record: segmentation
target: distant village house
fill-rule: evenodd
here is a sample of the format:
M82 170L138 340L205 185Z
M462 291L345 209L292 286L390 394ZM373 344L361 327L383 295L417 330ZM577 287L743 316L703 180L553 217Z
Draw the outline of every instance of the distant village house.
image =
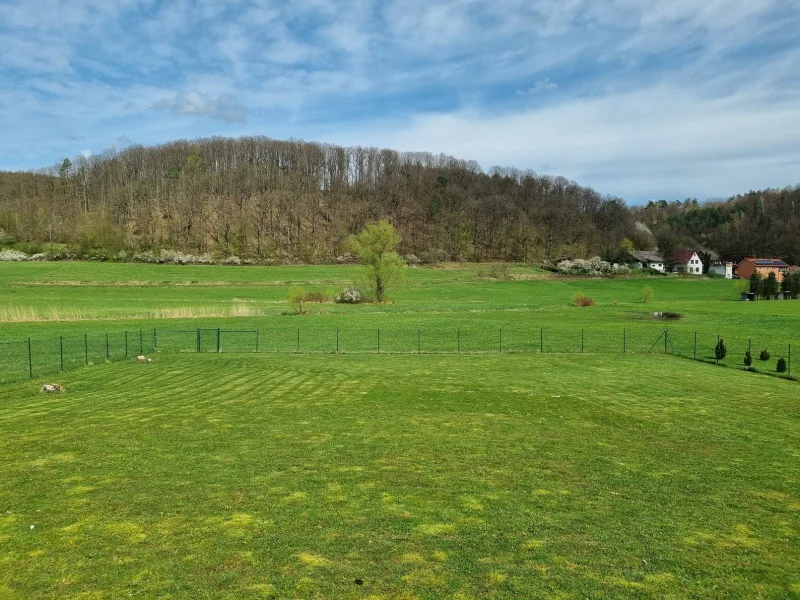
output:
M710 272L718 275L723 276L727 279L733 279L735 265L731 262L717 262L711 265Z
M753 273L758 273L762 278L766 278L770 273L774 273L777 281L782 282L785 273L789 270L790 266L782 260L771 258L744 258L736 267L736 275L741 278L745 279L749 279Z
M698 252L691 250L676 250L673 255L673 260L675 264L675 272L696 275L703 275L703 262Z
M652 251L641 251L633 250L628 253L633 261L627 265L631 268L638 269L651 269L663 273L664 271L664 262L663 257L656 252Z

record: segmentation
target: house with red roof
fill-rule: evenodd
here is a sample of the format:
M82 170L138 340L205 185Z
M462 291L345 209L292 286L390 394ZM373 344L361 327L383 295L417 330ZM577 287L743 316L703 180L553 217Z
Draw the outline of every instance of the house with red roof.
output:
M693 250L676 250L673 255L673 261L675 265L675 272L696 275L703 275L703 262L698 252Z
M744 258L736 267L736 273L738 277L745 279L749 279L753 273L757 273L763 278L768 277L769 273L774 273L778 282L783 281L784 275L791 267L781 259L767 258Z

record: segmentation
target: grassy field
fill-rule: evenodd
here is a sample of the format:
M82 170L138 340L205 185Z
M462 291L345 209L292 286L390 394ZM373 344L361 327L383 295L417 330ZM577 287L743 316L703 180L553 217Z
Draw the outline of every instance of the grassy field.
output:
M466 599L471 598L800 598L800 406L795 382L742 372L742 352L751 345L758 370L770 373L793 341L800 347L800 301L738 303L731 282L704 278L561 279L527 266L513 266L505 279L487 278L491 265L409 269L406 285L390 291L391 303L380 305L311 304L302 316L286 301L290 285L334 292L359 278L356 267L194 267L77 263L0 264L0 599L81 597ZM718 333L728 344L727 368L648 351L666 326L681 355L692 355L695 331L701 360L711 361ZM38 386L53 378L67 387L65 394L43 396ZM571 302L578 291L593 297L597 305L580 309ZM654 321L653 311L681 312L678 322ZM221 354L216 354L216 328L250 332L221 334ZM654 298L644 305L639 296L644 284L653 288ZM154 362L134 364L139 346ZM764 346L773 353L768 363L756 359ZM28 382L28 336L34 377Z
M488 279L493 265L450 265L444 268L409 268L405 286L388 291L393 303L378 305L309 304L307 315L297 316L287 298L291 285L334 293L359 278L357 266L211 267L66 262L54 263L0 264L0 382L28 376L27 337L32 337L34 375L59 371L59 337L63 337L68 365L105 361L105 333L110 333L111 358L124 356L123 333L126 329L138 354L140 330L143 339L142 350L152 352L153 328L162 330L160 349L189 351L195 347L194 332L199 328L259 331L259 351L296 352L299 328L301 352L336 352L337 329L340 352L377 352L377 332L380 328L383 352L499 352L502 344L504 352L647 352L667 327L678 353L694 357L697 332L697 357L710 361L719 334L730 349L727 364L741 366L744 352L750 346L755 356L766 347L773 357L766 364L756 360L756 369L774 373L778 357L787 357L790 342L800 349L800 301L740 303L730 281L704 278L586 279L556 277L530 266L511 266L505 279ZM223 351L255 351L254 334L226 336L222 341ZM658 311L680 312L680 321L655 322L650 313ZM573 297L581 292L593 297L597 305L583 308L573 306ZM645 305L640 297L644 285L653 288L653 299ZM87 333L89 353L83 352ZM167 330L186 332L170 335Z
M158 355L152 364L118 363L65 374L66 394L41 396L34 381L0 388L0 598L69 597L280 598L786 598L800 596L800 406L783 381L718 370L695 362L663 356L528 356L202 355Z

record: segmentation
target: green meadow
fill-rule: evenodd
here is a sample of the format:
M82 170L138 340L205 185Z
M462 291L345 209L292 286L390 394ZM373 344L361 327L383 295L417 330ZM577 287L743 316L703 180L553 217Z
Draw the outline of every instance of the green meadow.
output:
M308 352L337 352L352 352L378 352L378 329L383 353L500 352L649 352L666 328L671 333L669 351L710 361L719 335L728 347L727 365L741 368L744 351L750 347L755 357L763 349L770 350L770 362L755 361L754 369L774 373L778 357L788 357L790 343L800 348L800 301L739 302L732 281L704 278L652 278L588 279L558 277L530 266L512 266L502 279L493 278L494 265L449 265L442 268L409 268L404 285L388 291L391 302L378 305L305 304L301 316L287 299L292 285L331 295L360 279L357 266L237 267L67 263L0 264L0 342L16 360L6 371L27 375L27 337L31 337L35 374L47 374L58 368L57 345L63 336L69 363L82 361L85 334L89 339L89 363L105 361L105 333L110 335L110 356L124 356L122 332L129 331L129 354L139 351L138 337L142 331L142 351L153 351L153 329L182 332L162 335L161 351L196 349L193 331L203 329L259 331L258 348L254 338L242 335L222 339L222 351L294 352ZM575 307L572 299L581 292L595 300L595 306ZM652 312L676 312L682 316L677 322L652 319ZM653 289L652 298L644 304L640 296L645 285Z
M15 362L1 359L0 408L0 598L367 598L377 600L512 598L800 598L800 404L797 383L775 376L775 363L800 336L800 301L739 302L730 280L673 278L578 279L557 277L529 266L515 265L500 279L490 264L409 269L404 286L388 290L391 302L379 305L307 304L301 316L287 300L290 286L333 293L359 279L357 266L209 267L76 263L0 264L0 354L13 348ZM215 329L259 332L257 353L252 334L222 334L221 353L215 352ZM712 364L717 334L729 345L723 367ZM38 391L44 381L61 382L67 391L51 395ZM750 344L758 373L745 372L741 359ZM666 356L659 337L666 328L677 353ZM34 378L27 380L27 338L32 339ZM65 372L60 372L54 339L66 346ZM149 364L135 363L140 333ZM652 312L679 312L676 321L654 320ZM574 306L577 292L592 297L595 306ZM642 286L652 287L652 300L642 303ZM757 359L762 347L773 354L768 362ZM697 332L699 361L690 360ZM120 344L128 331L128 357Z

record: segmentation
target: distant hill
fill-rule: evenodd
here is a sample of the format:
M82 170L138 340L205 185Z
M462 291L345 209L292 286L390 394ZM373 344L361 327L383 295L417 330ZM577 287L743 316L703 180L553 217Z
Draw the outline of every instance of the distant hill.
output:
M539 260L565 255L614 257L627 236L639 247L652 246L659 236L672 235L679 241L710 245L724 253L785 255L798 250L800 192L797 188L756 193L709 205L658 202L644 208L628 208L621 198L605 196L564 178L500 168L484 173L474 161L459 160L449 156L251 137L238 139L216 138L180 141L153 147L136 146L87 158L79 157L38 173L0 172L0 225L5 238L34 249L48 243L66 244L79 251L166 248L194 253L213 252L260 260L326 261L343 254L345 238L371 220L388 217L403 235L402 252L427 260ZM634 222L646 223L654 235L643 234Z

